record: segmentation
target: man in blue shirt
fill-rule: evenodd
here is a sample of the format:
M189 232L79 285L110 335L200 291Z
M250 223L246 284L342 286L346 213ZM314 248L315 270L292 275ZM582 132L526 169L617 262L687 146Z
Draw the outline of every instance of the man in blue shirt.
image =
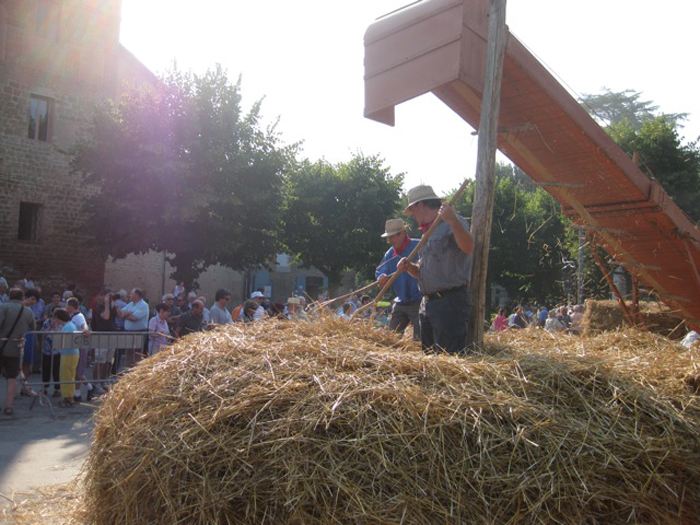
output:
M422 295L418 288L417 280L405 271L392 283L392 289L396 297L393 302L389 324L390 329L402 333L410 322L413 326L413 340L420 340L419 315L419 309ZM390 219L385 222L385 233L381 235L388 240L392 247L386 253L376 270L375 275L379 283L383 287L389 279L389 275L396 272L399 260L409 255L420 241L416 239L411 239L406 232L406 227L402 219Z
M125 320L125 331L129 331L144 332L148 331L149 311L148 305L143 298L143 293L139 288L134 288L130 294L130 298L131 302L123 308L116 307L118 317ZM131 367L139 361L143 355L146 355L146 349L142 349L142 353L137 353L134 348L126 350L126 363L127 367ZM143 338L146 345L149 338Z

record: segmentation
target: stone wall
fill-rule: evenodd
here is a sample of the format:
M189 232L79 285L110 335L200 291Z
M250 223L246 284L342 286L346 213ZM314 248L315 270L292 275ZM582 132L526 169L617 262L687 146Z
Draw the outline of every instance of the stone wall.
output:
M104 280L104 262L86 247L86 238L80 234L82 206L90 192L70 171L70 158L66 151L87 133L95 103L117 96L124 79L134 82L153 81L154 76L120 46L118 42L121 0L64 0L41 5L37 0L5 0L0 5L0 265L9 281L13 282L28 270L47 292L73 281L86 294L94 292ZM29 137L29 109L32 95L48 102L48 132L45 140ZM20 224L21 203L26 203L24 219L31 215L32 236L22 238Z
M68 150L88 132L95 105L118 96L124 85L158 81L154 75L118 42L121 0L64 0L46 3L35 0L1 0L0 5L0 267L11 284L29 271L47 296L54 290L63 290L68 283L74 283L86 298L92 296L103 283L115 289L141 287L152 302L158 302L163 292L172 292L175 283L168 278L172 270L167 264L164 269L162 255L154 252L106 263L87 247L87 238L79 233L83 217L82 208L91 191L71 171ZM242 273L215 266L199 277L199 289L211 305L217 288L229 289L234 303L239 303L254 287L256 276L250 272ZM319 271L291 266L283 271L270 273L264 284L271 286L273 300L286 300L307 277L315 278L314 285L323 277ZM29 110L33 95L48 103L48 131L45 140L29 136ZM22 202L31 213L31 235L27 239L20 225ZM339 292L352 286L350 278Z
M238 272L218 265L209 268L197 279L198 285L197 294L207 297L207 306L211 306L214 300L216 290L224 287L231 295L231 306L240 304L256 286L256 282L271 286L271 300L285 302L296 290L301 277L323 279L323 274L315 268L301 268L294 263L280 271L260 272L265 274L264 279L256 278L256 272ZM151 304L159 303L163 293L172 293L176 283L168 277L174 269L164 259L162 254L153 251L142 255L130 255L122 259L106 261L104 281L108 287L118 290L123 289L128 290L137 287L142 289ZM353 272L345 272L341 286L333 291L333 295L342 295L352 289L354 277Z
M106 261L105 270L105 282L109 288L129 290L136 287L141 288L152 305L157 304L161 300L163 293L172 293L175 287L176 282L168 277L174 269L164 260L163 253L152 251L146 254L140 255L132 254L122 259ZM232 301L241 302L244 291L244 274L219 266L210 268L198 278L199 287L197 292L207 298L207 307L212 304L217 289L222 288L227 289L232 295Z

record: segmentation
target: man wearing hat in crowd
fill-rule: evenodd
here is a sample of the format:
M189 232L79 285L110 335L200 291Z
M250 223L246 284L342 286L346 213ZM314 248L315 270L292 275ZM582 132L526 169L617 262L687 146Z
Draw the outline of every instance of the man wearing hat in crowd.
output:
M267 314L262 304L264 300L264 294L260 291L255 291L251 293L250 299L254 301L259 305L254 315L254 319L261 319L267 317Z
M418 279L418 286L423 295L419 314L421 333L421 342L424 350L445 351L449 353L461 353L466 351L468 323L471 312L471 301L468 288L471 276L473 240L469 232L469 225L466 219L456 214L451 205L442 202L430 186L420 185L408 191L409 204L404 211L404 215L412 215L425 232L440 215L442 220L422 248L417 262L409 262L404 258L399 261L397 270L407 272Z
M414 340L420 340L419 311L422 295L419 290L417 280L405 271L397 277L391 285L395 296L391 310L389 328L402 334L410 322L413 326L413 336ZM380 286L384 286L392 273L396 272L398 263L400 259L409 255L417 245L419 241L408 236L405 225L402 219L388 219L385 224L385 231L381 236L387 239L391 246L384 256L375 273L375 277L378 281Z
M306 315L303 309L302 304L300 298L292 296L288 298L285 309L287 318L300 320L301 319L306 319Z

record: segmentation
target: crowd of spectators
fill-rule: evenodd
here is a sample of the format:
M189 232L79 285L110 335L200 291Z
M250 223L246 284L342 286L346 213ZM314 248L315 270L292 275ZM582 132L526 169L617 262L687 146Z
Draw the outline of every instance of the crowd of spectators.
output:
M514 306L509 316L507 308L501 308L493 319L490 330L494 332L500 332L508 330L517 330L532 327L545 330L552 333L567 333L580 335L583 329L582 322L585 307L581 305L559 305L550 309L543 304L534 309L527 304L523 306L519 305Z
M304 295L289 297L286 302L269 300L262 290L256 290L240 304L232 306L230 293L225 289L217 289L213 302L193 291L187 293L183 283L177 283L173 293L165 293L157 304L149 304L140 289L114 291L104 287L88 301L72 286L52 292L47 303L42 292L28 272L24 279L15 283L11 289L0 273L0 343L5 349L0 357L0 364L8 381L8 403L4 413L12 414L12 400L20 385L19 395L37 395L28 385L30 375L38 370L41 374L42 394L60 398L60 406L69 407L81 401L83 388L88 398L103 394L122 366L128 369L146 356L157 354L178 338L219 325L260 322L266 319L308 319L311 314ZM527 305L515 305L510 313L503 307L494 318L490 330L497 332L534 327L552 332L581 333L582 306L561 305L550 309L543 305L535 309ZM56 332L130 332L144 336L142 348L57 348L51 343ZM371 317L379 327L388 324L386 307L361 309L372 301L369 295L359 296L355 294L339 305L334 306L334 315L349 322L358 310L361 317ZM23 313L23 322L12 328L17 312ZM86 377L90 365L92 369L91 380Z
M17 394L27 396L42 395L60 398L59 406L68 408L82 401L83 391L88 399L105 392L123 366L128 369L146 356L156 354L178 338L219 325L254 322L269 319L304 319L308 317L306 297L289 297L286 302L273 302L260 290L253 292L247 300L231 309L231 294L225 289L217 290L213 302L193 291L187 293L182 282L177 284L173 293L165 293L157 304L149 304L142 290L135 288L129 292L102 287L95 296L88 300L71 284L46 296L29 273L10 287L0 272L0 367L7 379L8 395L4 411L6 415L13 415L13 401ZM142 348L60 348L52 343L58 332L131 332L143 341ZM41 376L41 387L37 393L31 386L30 375L38 372ZM87 371L91 366L93 371L89 380Z

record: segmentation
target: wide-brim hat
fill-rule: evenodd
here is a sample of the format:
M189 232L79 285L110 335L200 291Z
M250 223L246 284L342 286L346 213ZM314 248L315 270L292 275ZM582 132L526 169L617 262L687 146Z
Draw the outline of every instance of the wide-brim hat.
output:
M298 305L301 303L298 297L289 297L287 300L287 304L291 304Z
M404 215L409 216L411 215L409 208L418 202L426 200L441 199L435 193L432 187L427 185L420 185L410 189L407 194L409 203L403 212Z
M406 230L406 226L402 219L388 219L385 224L385 232L380 236L385 238L396 234Z

